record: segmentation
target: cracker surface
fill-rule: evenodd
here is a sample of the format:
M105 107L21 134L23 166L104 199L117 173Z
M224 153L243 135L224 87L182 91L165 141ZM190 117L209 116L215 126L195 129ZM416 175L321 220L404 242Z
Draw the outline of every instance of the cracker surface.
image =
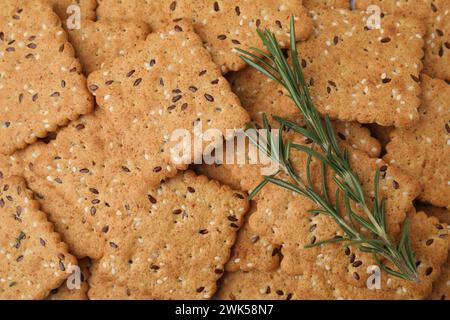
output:
M149 26L142 22L136 21L126 21L118 20L112 21L104 20L95 22L86 20L82 24L82 28L78 30L70 30L69 35L70 41L74 46L77 56L82 64L84 73L89 74L94 71L99 69L105 64L111 63L116 57L126 55L128 50L141 40L145 40L150 31Z
M23 179L16 176L4 179L0 178L0 280L0 299L43 299L53 288L57 287L68 277L67 270L77 263L75 258L68 253L67 246L60 239L59 235L53 231L53 225L48 222L46 214L40 211L38 204L33 198Z
M93 99L86 87L86 80L81 73L80 63L74 57L74 51L70 44L58 18L52 11L50 7L40 2L33 3L26 1L12 1L13 4L0 14L4 17L0 20L0 100L3 104L0 108L0 153L9 154L34 142L37 138L46 136L48 132L52 132L69 121L75 119L80 115L90 112L93 107ZM40 23L36 23L36 16L40 16Z
M422 84L423 91L420 112L421 118L419 123L413 127L406 129L396 129L391 134L392 141L387 146L387 154L385 160L400 167L419 180L423 188L419 199L438 207L450 208L450 168L448 164L450 157L450 112L448 105L450 98L450 87L444 81L424 76Z
M446 80L450 80L450 46L450 2L447 0L420 0L416 1L400 0L393 1L389 0L356 0L356 7L361 10L365 10L370 5L378 5L383 12L410 17L417 17L426 23L427 30L425 40L425 49L424 72L430 76Z
M155 1L133 0L129 1L111 0L100 0L97 12L100 19L109 18L123 18L133 20L139 20L149 23L151 27L157 30L165 27L168 22L182 18L190 19L193 23L195 30L201 37L207 49L211 52L214 62L219 65L224 73L230 70L238 70L244 67L244 63L234 49L238 48L247 49L251 47L263 48L256 33L257 28L269 28L277 34L283 47L287 47L289 43L289 23L291 15L296 16L296 27L298 40L307 38L313 26L300 0L260 0L256 3L249 0L227 1L199 0Z
M130 222L112 232L104 257L93 266L89 295L91 299L117 298L124 299L209 299L215 294L216 282L224 274L224 266L227 261L238 230L242 224L248 208L248 202L244 194L233 190L203 176L196 176L191 172L185 172L171 179L144 194L144 206L139 208L130 218Z
M298 44L299 55L307 83L309 84L314 103L321 113L328 113L331 117L346 121L357 121L361 123L377 123L384 126L394 125L398 127L405 127L418 121L419 115L417 110L420 104L420 86L418 78L422 68L422 64L425 27L420 20L398 16L387 16L382 19L382 29L368 29L367 24L368 15L364 12L355 12L342 9L317 9L312 15L316 30L309 40Z

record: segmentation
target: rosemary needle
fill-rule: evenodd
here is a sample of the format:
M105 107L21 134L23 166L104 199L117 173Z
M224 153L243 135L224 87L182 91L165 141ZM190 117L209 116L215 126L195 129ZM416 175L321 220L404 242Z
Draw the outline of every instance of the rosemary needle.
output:
M322 118L314 105L299 62L296 44L294 17L290 25L291 30L290 39L291 63L286 58L274 34L268 30L256 30L268 52L253 48L249 51L236 49L242 53L241 58L251 66L266 76L284 87L303 116L305 123L303 127L291 121L278 117L273 118L281 125L278 144L274 143L274 137L270 135L270 128L267 118L263 115L264 126L267 131L267 146L256 143L259 148L280 165L280 170L286 173L290 179L288 180L277 177L279 173L267 177L249 194L251 199L269 183L277 185L304 196L313 201L320 208L309 212L330 216L345 234L343 238L335 238L318 242L308 247L340 242L347 246L355 245L363 252L371 253L381 268L389 274L408 281L418 282L419 278L416 266L415 254L411 245L408 218L404 223L399 243L395 244L387 232L385 217L385 200L380 198L378 191L380 175L380 168L375 171L374 199L371 206L367 203L366 196L359 178L350 166L348 152L340 147L328 115ZM293 167L290 160L290 153L292 149L306 153L308 157L306 168L306 182ZM283 144L283 128L288 128L314 142L311 147L290 142ZM310 178L312 173L310 166L312 159L319 160L322 166L322 191L317 191ZM328 196L325 175L325 168L331 168L335 174L333 181L337 187L336 198L333 203ZM340 211L339 199L343 196L345 212L349 218L347 223ZM369 236L364 234L355 226L354 221L371 232ZM356 204L366 216L357 215L352 208L351 203ZM395 268L386 265L382 258L390 262Z

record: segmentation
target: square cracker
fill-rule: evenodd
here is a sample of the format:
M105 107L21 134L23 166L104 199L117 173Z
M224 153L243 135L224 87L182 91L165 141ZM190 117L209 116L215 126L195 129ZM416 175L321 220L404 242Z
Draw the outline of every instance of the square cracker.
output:
M244 194L233 190L203 176L197 176L191 172L184 172L148 192L149 201L144 193L145 205L132 215L129 222L112 232L104 257L93 266L89 294L90 299L209 299L215 294L216 282L222 275L238 230L242 224L248 207L248 202Z
M194 123L201 123L203 131L213 129L222 133L225 138L229 138L230 130L243 128L249 120L247 112L241 107L238 99L231 91L229 84L221 75L219 68L213 63L209 54L202 46L201 40L193 31L190 25L181 20L169 25L166 30L149 35L146 41L138 43L126 56L115 59L113 63L91 74L88 78L89 88L94 95L100 108L99 113L119 135L118 139L130 153L136 155L134 166L148 169L148 182L154 185L166 176L175 176L176 170L170 156L170 148L180 141L169 141L175 130L186 129L193 136ZM179 165L182 169L185 165ZM200 154L196 153L193 158Z
M81 258L88 256L97 260L103 255L103 249L110 222L107 217L116 216L116 212L123 210L128 194L138 193L141 187L136 183L132 185L131 180L137 181L136 177L143 175L138 169L132 171L128 170L126 153L118 147L117 140L113 134L105 128L103 119L95 115L89 115L81 118L60 131L56 139L47 145L41 144L26 153L24 161L24 174L31 187L37 194L37 198L45 209L49 212L50 218L76 255ZM127 191L119 190L118 185L125 180L133 190ZM66 210L61 211L59 205Z
M368 16L365 12L355 12L343 9L318 9L312 15L315 26L315 33L309 40L298 44L299 57L316 106L321 113L328 113L331 117L346 121L357 121L361 123L377 123L385 126L394 125L398 127L404 127L417 121L419 117L417 110L420 104L420 88L418 77L422 69L422 63L425 28L420 20L395 16L386 16L381 21L383 28L379 30L366 28Z
M356 8L364 10L370 5L376 5L380 6L381 10L388 13L413 17L417 17L424 21L427 27L427 32L425 38L425 49L424 72L430 76L446 80L450 80L450 4L449 0L420 0L416 1L404 0L356 0Z
M428 218L423 212L411 216L411 234L413 239L412 244L417 254L417 259L422 262L419 267L421 282L417 284L393 278L382 272L381 277L381 289L369 290L366 285L360 287L347 283L341 278L316 266L312 270L312 272L299 275L291 275L281 270L269 272L260 272L254 271L246 273L242 272L228 273L224 276L219 294L219 299L263 300L286 299L322 299L384 300L426 299L431 292L433 280L435 281L434 294L430 297L443 300L448 294L444 279L448 279L448 269L442 265L446 260L449 247L448 236L448 231L443 230L435 218ZM434 240L430 246L430 238Z
M445 207L450 209L450 168L448 162L450 158L450 110L448 106L450 99L450 86L442 80L432 79L423 75L422 84L423 93L420 111L421 119L414 127L402 129L398 128L391 132L391 141L387 146L387 153L384 159L389 162L398 166L413 176L422 184L423 191L418 199L438 207Z
M99 69L105 64L111 63L114 58L127 54L128 49L132 47L141 40L145 40L150 31L149 26L145 23L137 21L127 21L117 20L111 21L107 20L103 20L95 22L87 20L82 22L82 28L79 30L69 30L69 38L83 67L84 74L89 74L94 71Z
M22 178L15 176L0 180L0 280L0 299L43 299L51 289L59 286L68 276L67 270L76 263L76 259L69 254L66 244L60 241L59 235L53 231L53 225L47 221L47 215L40 211L38 204L32 197L32 192L27 189L25 182Z
M312 24L300 0L260 0L256 1L242 0L233 1L223 0L176 0L153 1L135 0L126 1L116 0L100 0L97 12L100 18L114 18L145 21L150 24L153 29L157 30L165 26L168 21L181 18L185 18L193 21L195 30L201 37L206 47L211 53L214 61L222 68L223 72L230 70L238 70L246 65L234 50L237 47L244 49L252 47L262 48L260 40L256 32L256 27L263 28L268 27L277 34L283 47L287 47L289 43L289 21L292 14L297 18L296 25L298 40L307 38L312 30Z
M0 112L0 153L10 154L14 151L34 142L39 137L44 137L47 133L52 131L83 114L90 112L93 107L93 99L86 87L86 81L81 72L81 68L78 61L74 57L73 49L69 42L58 18L49 7L39 2L34 3L20 1L13 4L7 12L1 12L5 17L0 20L0 100L2 104ZM36 23L36 16L39 16L39 23Z

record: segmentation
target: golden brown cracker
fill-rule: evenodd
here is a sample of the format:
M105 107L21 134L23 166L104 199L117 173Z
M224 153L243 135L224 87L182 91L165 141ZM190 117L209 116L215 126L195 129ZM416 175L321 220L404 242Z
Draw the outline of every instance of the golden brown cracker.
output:
M149 183L157 183L166 176L175 176L176 169L170 156L170 148L180 141L170 142L170 136L176 130L185 129L192 133L194 123L201 122L203 131L212 128L219 131L225 136L228 129L241 129L249 120L247 113L241 106L236 96L232 94L229 85L221 75L220 71L201 44L200 38L191 30L190 26L180 21L163 32L152 34L146 40L133 48L127 56L117 58L111 66L91 74L88 80L89 87L94 94L105 119L114 125L114 129L120 131L121 141L134 141L135 146L124 146L139 157L136 164L148 169ZM127 122L126 129L119 129ZM189 57L195 57L194 63ZM147 90L150 85L154 90ZM186 168L182 163L179 167ZM151 106L146 102L151 100Z
M383 12L410 17L416 17L425 22L427 29L425 40L425 49L424 72L430 76L446 80L450 80L450 46L450 2L447 0L425 0L417 1L399 0L395 1L387 0L356 0L356 7L361 10L365 10L370 5L378 5Z
M68 277L67 270L70 270L71 266L76 264L76 259L69 254L66 244L60 241L59 235L53 231L53 225L47 221L47 215L40 211L37 202L33 200L31 191L27 189L25 182L22 178L15 176L0 180L0 235L0 266L0 298L5 299L43 299L51 289L58 286Z
M79 63L74 57L73 49L69 42L57 16L52 12L51 8L39 2L34 3L19 1L7 12L2 12L6 17L0 21L0 100L2 104L0 115L0 153L9 154L34 142L37 138L46 136L48 132L52 132L69 121L76 119L79 115L90 112L93 107L93 99L86 87L86 80L82 75ZM36 16L39 16L39 23L36 23Z
M143 195L146 204L129 217L130 221L119 228L112 230L104 257L92 268L92 275L89 281L91 286L89 293L91 299L113 298L130 299L209 299L215 294L216 282L222 275L238 230L242 224L248 207L248 202L244 194L233 190L203 176L197 176L191 172L182 173Z
M418 77L422 69L424 25L419 20L395 16L387 16L382 19L383 29L368 29L367 24L368 17L365 12L354 12L343 9L318 9L312 14L315 25L315 33L309 40L298 44L299 56L307 83L309 83L313 101L320 112L345 121L357 121L361 123L376 123L386 126L392 125L404 127L417 121L419 117L417 110L420 104L420 88Z
M298 40L307 38L312 29L312 24L300 0L259 0L256 6L252 1L243 0L233 1L216 0L218 1L206 0L148 1L140 0L127 1L111 0L100 0L97 12L100 18L122 18L147 22L155 31L165 26L168 21L184 18L191 20L194 24L195 31L200 35L207 49L211 52L213 59L221 68L224 73L229 70L238 70L244 67L245 63L240 59L239 55L235 52L235 48L247 49L251 47L262 48L260 40L256 32L257 28L269 28L278 35L281 45L286 48L289 43L289 23L292 15L296 17L296 27Z
M84 73L89 74L94 71L99 69L106 63L110 63L115 57L126 55L129 48L133 47L139 40L144 40L150 32L149 26L143 22L135 21L112 20L114 21L103 20L95 22L87 20L82 23L83 27L78 30L69 30L69 36L70 40L75 49L77 56L82 64Z
M421 118L418 124L408 129L396 129L391 134L392 141L388 144L385 160L400 167L420 181L423 189L419 199L438 207L450 208L450 168L448 164L450 157L450 111L448 107L448 101L450 101L450 87L443 81L424 76L422 84L422 104L420 110Z

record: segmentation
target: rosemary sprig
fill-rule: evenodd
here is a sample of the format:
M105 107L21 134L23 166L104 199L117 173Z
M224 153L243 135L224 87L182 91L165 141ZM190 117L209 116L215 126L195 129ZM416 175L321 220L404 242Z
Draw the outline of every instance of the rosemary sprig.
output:
M369 207L360 179L350 166L348 152L340 147L328 115L322 118L314 105L299 62L296 44L294 19L292 17L290 39L291 64L285 57L274 34L267 30L258 30L258 34L266 48L268 53L252 47L251 52L237 49L242 53L241 58L251 66L285 88L303 116L306 126L301 126L295 123L279 117L273 117L281 126L278 139L271 135L268 121L265 115L263 116L264 126L267 130L267 146L253 141L268 157L280 164L280 170L276 175L268 176L249 194L251 199L270 182L304 196L313 201L320 208L309 212L316 214L323 214L331 217L345 234L344 236L318 242L308 247L340 242L346 247L356 246L363 252L371 253L379 265L389 274L410 281L418 282L419 278L416 266L415 255L411 245L409 231L409 221L405 220L399 244L395 244L387 232L385 216L385 199L380 199L379 192L380 167L375 171L374 200ZM290 159L291 149L307 153L306 180L292 166ZM289 141L284 144L282 134L285 127L304 136L314 142L309 146L302 145ZM321 163L321 190L316 190L311 178L311 163L314 158ZM331 201L327 189L325 171L327 167L334 171L333 181L337 187L335 201ZM339 204L341 195L348 220L345 220ZM368 236L364 234L356 227L356 223L370 231ZM351 203L361 209L365 216L357 214L353 209ZM395 270L386 265L382 258L386 259L395 266ZM277 176L282 172L288 175L288 180Z

